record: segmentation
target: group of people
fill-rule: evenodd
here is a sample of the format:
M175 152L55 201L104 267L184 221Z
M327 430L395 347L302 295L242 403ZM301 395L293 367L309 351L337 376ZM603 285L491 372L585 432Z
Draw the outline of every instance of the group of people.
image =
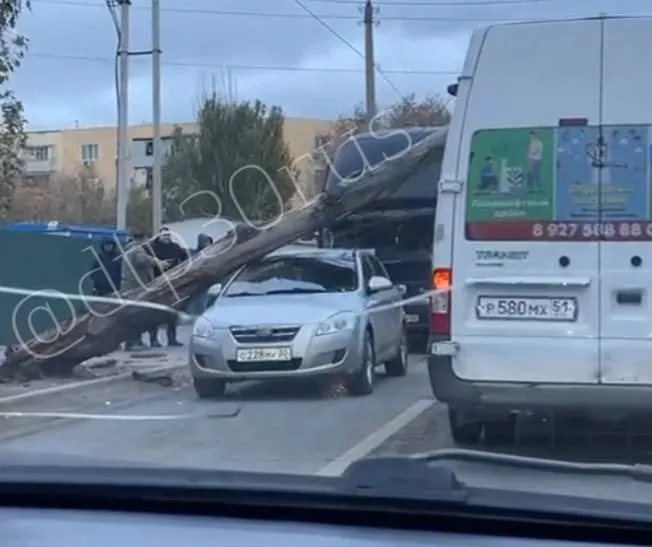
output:
M91 268L91 277L93 284L93 294L100 296L114 295L116 291L144 287L166 271L189 259L195 253L212 244L212 239L205 234L199 234L197 249L190 251L173 241L169 228L163 227L154 239L148 241L142 232L134 233L127 242L121 257L119 247L113 239L103 241L96 259ZM166 325L167 341L168 347L182 346L177 337L177 318L173 317ZM138 333L125 343L125 349L132 350L143 346L142 333ZM158 337L158 326L148 332L150 347L161 347Z

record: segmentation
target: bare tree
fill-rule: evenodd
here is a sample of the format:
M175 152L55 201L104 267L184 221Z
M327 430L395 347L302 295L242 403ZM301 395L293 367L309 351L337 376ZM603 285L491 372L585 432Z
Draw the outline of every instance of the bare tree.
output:
M152 230L152 199L149 190L143 186L136 186L130 191L129 202L127 212L127 227L132 232L141 232L147 234Z
M85 168L74 174L58 174L47 180L43 179L34 181L23 180L15 187L12 205L7 216L13 220L28 220L38 222L57 221L61 222L98 225L114 223L115 217L115 195L113 190L107 190L102 181L90 170Z

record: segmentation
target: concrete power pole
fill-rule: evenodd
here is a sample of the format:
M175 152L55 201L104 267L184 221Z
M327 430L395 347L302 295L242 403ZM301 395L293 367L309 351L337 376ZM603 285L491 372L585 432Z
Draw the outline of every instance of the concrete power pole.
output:
M161 56L160 33L160 0L152 0L152 106L153 128L153 159L152 182L152 236L160 230L162 222L162 181L161 118Z
M365 77L366 99L366 109L368 124L377 115L375 81L374 37L374 9L371 0L367 0L365 5L364 12L365 48Z
M129 192L129 156L128 117L129 85L129 44L130 26L129 22L130 10L130 0L118 0L120 7L120 33L119 56L119 85L118 118L118 168L116 206L116 224L118 229L126 230L126 221Z

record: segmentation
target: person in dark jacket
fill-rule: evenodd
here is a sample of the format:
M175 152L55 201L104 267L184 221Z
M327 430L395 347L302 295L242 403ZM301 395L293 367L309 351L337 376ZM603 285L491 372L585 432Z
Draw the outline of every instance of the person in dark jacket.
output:
M185 309L186 313L193 315L199 315L207 309L209 300L208 292L205 292L191 299L188 303ZM214 241L210 236L204 233L200 233L197 238L197 247L191 251L192 256L195 257L201 253L206 248L213 245Z
M204 233L200 233L197 238L197 246L193 253L193 254L197 254L207 247L211 246L214 242L212 238L208 235Z
M190 253L172 240L170 230L166 227L162 227L158 235L147 247L156 258L166 262L166 270L171 269L188 259ZM183 346L177 339L177 317L173 317L166 325L167 337L168 346L173 347ZM158 327L149 332L150 343L151 347L160 347L160 343L158 340ZM155 267L154 272L155 277L159 276L163 273L162 269Z
M113 238L106 238L101 242L99 250L91 267L91 279L93 286L93 294L97 296L104 296L112 294L120 290L122 272L120 255L118 247Z

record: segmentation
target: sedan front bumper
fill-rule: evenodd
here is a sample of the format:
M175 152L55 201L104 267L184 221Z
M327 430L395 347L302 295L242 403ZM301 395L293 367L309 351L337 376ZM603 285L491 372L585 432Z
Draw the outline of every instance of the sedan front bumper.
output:
M319 324L303 325L292 341L262 344L238 342L228 328L216 329L210 338L192 336L189 345L189 363L193 377L209 377L218 378L228 381L239 381L259 379L277 379L295 377L312 377L338 373L347 373L355 371L362 363L362 338L357 328L319 336L314 335ZM252 348L274 348L276 347L290 348L292 357L289 361L266 361L238 362L237 357L238 350Z

